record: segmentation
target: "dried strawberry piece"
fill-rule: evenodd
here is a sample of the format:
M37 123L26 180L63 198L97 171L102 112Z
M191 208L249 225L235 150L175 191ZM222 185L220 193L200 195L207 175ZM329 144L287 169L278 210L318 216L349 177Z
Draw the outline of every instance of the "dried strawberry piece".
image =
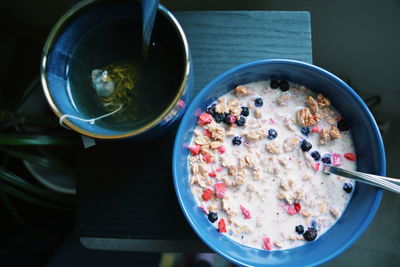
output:
M206 125L212 122L212 116L210 114L206 113L201 113L198 119L198 124L202 125Z
M236 121L236 117L232 115L228 115L229 121L230 124L234 124Z
M301 204L299 203L294 203L294 207L297 212L300 212L301 210Z
M342 163L342 158L340 154L334 153L332 155L332 165L335 166L340 166Z
M223 167L220 167L216 169L217 172L221 172L223 169Z
M268 251L272 250L272 245L270 239L271 238L265 237L263 239L263 243L262 247L264 250L268 250Z
M226 230L226 224L224 220L225 219L220 219L218 223L218 230L220 233L224 233L228 232Z
M291 206L287 206L287 211L289 215L293 215L298 213L298 212L294 206L292 204Z
M203 132L203 135L209 137L207 138L211 138L211 132L207 129L206 128Z
M209 175L210 177L214 177L215 179L216 175L216 172L214 171L210 172Z
M356 155L352 153L346 153L343 155L347 160L352 161L356 161Z
M216 183L214 186L215 194L217 198L221 198L221 200L224 196L226 189L226 185L223 183Z
M225 152L226 150L224 146L219 146L217 149L220 154L226 153Z
M204 156L203 154L203 161L208 164L209 163L213 160L212 159L210 155L209 154L205 154Z
M318 171L320 166L320 163L314 163L313 165L313 169L316 171Z
M250 211L245 208L244 206L240 205L240 208L245 218L246 219L250 219L251 217Z
M192 146L189 146L189 150L190 150L193 156L198 155L201 149L201 146L196 144Z
M208 201L210 200L214 193L211 189L207 188L203 191L202 198L204 201Z
M321 132L321 127L320 126L316 126L312 128L311 131L313 133Z

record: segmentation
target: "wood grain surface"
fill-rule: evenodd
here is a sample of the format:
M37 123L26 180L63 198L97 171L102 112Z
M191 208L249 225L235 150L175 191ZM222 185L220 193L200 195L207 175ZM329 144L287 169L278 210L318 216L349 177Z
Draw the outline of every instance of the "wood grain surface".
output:
M98 141L96 146L84 150L78 160L77 190L78 194L77 211L77 229L83 243L87 248L115 250L150 251L208 251L189 226L178 204L172 182L171 167L172 148L176 128L169 133L160 139L149 142L135 143L131 141ZM309 12L288 12L246 11L220 12L175 12L187 36L194 65L195 85L193 96L212 79L232 67L255 59L284 58L312 62L310 19Z

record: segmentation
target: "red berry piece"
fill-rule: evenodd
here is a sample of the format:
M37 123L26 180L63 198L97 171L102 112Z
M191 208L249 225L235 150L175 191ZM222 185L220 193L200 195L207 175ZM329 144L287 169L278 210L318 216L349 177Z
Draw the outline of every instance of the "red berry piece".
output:
M192 146L189 146L189 150L190 150L193 156L198 155L201 149L201 146L196 144Z
M226 189L226 185L223 183L216 183L214 186L215 194L217 198L221 198L221 200L224 196Z
M313 165L313 169L316 171L318 171L320 166L320 163L314 163Z
M240 205L240 208L245 218L246 219L250 219L251 217L250 211L245 208L244 206Z
M263 239L263 243L262 247L264 250L268 250L268 251L272 250L272 245L270 239L271 238L266 237L264 238Z
M311 131L313 133L317 133L321 132L321 127L320 126L316 126L312 128Z
M287 211L289 215L294 215L298 213L298 212L294 206L292 205L288 206L287 207Z
M224 219L220 219L220 221L218 223L218 230L220 233L224 233L228 232L226 230L226 225Z
M208 201L210 200L214 193L211 189L207 188L203 191L202 198L204 201Z
M347 160L352 161L356 161L356 155L352 153L346 153L343 155Z
M216 175L216 172L214 171L210 172L209 175L210 177L214 177L215 179Z
M219 146L217 149L220 154L226 153L225 152L226 150L224 146Z
M198 124L202 125L206 125L212 122L212 116L210 114L206 113L202 113L202 115L201 113L198 119Z
M301 210L301 204L299 203L294 203L294 207L297 212L300 212Z
M206 128L203 132L203 135L209 137L207 138L211 138L211 132L209 132Z
M223 169L223 167L220 167L216 169L217 172L221 172Z
M340 154L334 153L332 155L332 165L335 166L340 166L342 163L343 162L342 157Z
M212 159L210 155L209 154L205 154L204 156L203 154L203 161L208 164L212 161Z

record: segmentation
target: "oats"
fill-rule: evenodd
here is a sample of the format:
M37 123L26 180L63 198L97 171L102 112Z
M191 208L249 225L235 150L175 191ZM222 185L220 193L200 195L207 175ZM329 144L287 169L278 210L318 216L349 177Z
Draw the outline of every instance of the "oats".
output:
M296 114L297 120L299 124L305 127L310 126L314 126L316 123L316 121L311 113L309 108L304 108L296 112Z
M321 130L320 135L320 144L323 144L321 145L327 144L330 139L330 133L329 129L328 129L325 127Z
M323 95L322 94L318 94L317 97L316 101L317 101L319 107L321 108L326 106L330 106L330 100Z
M210 145L211 149L216 149L221 146L222 146L222 142L214 141L215 142L211 142Z
M255 118L260 119L258 118L262 118L262 114L261 110L257 109L254 111L254 114Z
M306 103L305 101L306 106L310 108L311 112L314 114L318 112L318 104L316 100L311 96L308 96L306 99Z
M330 212L333 217L338 218L339 216L339 214L337 210L332 208L331 210L330 208Z
M195 143L199 145L204 145L209 143L210 142L209 138L208 138L204 136L199 136L195 138Z
M306 217L306 218L311 216L312 215L308 212L303 210L302 212L301 210L301 214L305 217Z
M235 94L237 97L241 97L251 95L254 93L254 90L243 85L241 85L237 86L234 90Z
M340 132L336 126L334 125L332 125L330 132L330 137L331 135L332 139L337 139L341 138L341 136Z
M327 207L327 203L325 202L321 202L319 206L320 206L319 210L322 214L323 213L326 211Z
M276 102L278 106L287 106L289 98L289 95L285 94L281 96L276 99Z
M279 147L279 142L275 140L273 141L272 141L266 144L266 149L269 153L273 154L277 154L281 153Z

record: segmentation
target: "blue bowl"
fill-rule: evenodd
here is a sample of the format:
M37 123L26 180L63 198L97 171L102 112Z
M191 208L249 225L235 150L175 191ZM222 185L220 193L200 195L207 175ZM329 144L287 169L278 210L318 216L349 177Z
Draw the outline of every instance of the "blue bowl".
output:
M104 113L88 114L86 104L79 107L72 95L69 77L74 73L85 73L90 77L91 70L112 63L115 58L110 58L109 52L94 60L86 50L93 51L97 48L90 43L90 48L80 52L80 43L89 32L97 31L111 22L123 19L137 23L140 28L141 9L140 2L125 0L83 0L76 4L62 16L53 28L44 46L41 63L41 77L44 93L51 108L58 117L66 114L85 119L95 118L105 114ZM190 54L187 40L182 28L174 16L163 6L159 5L155 22L153 33L157 32L163 37L163 41L172 47L170 53L176 57L175 67L179 70L176 88L171 88L170 100L165 100L165 105L157 115L143 122L137 122L137 125L122 126L118 124L111 127L105 126L101 122L92 124L88 122L69 117L64 120L64 124L70 128L80 133L94 138L105 139L116 139L128 137L142 139L157 136L169 129L183 114L189 101L191 91L193 87L193 74ZM93 90L87 90L90 78L81 75L80 80L80 95L90 96ZM142 47L124 47L121 43L115 45L114 50L116 51L118 60L124 60L124 51L130 49L137 51ZM73 58L77 53L82 58ZM71 64L75 59L79 64ZM110 39L113 37L107 36L102 39ZM118 27L114 30L118 32ZM145 88L149 90L154 88Z
M281 79L304 85L318 92L325 94L331 101L333 105L350 123L352 127L352 134L358 159L357 170L374 174L385 175L386 169L386 163L383 142L376 123L366 105L353 89L333 74L316 66L301 62L289 60L274 59L256 61L241 65L230 70L217 77L200 92L189 106L182 120L176 137L173 153L173 172L174 184L179 203L190 225L201 239L213 250L227 259L237 264L248 266L312 266L321 264L334 258L351 246L366 230L373 218L379 206L382 196L382 190L365 184L357 183L353 196L342 216L334 226L315 241L296 248L276 251L266 251L249 247L238 243L219 233L199 209L193 196L188 182L189 170L187 162L188 152L187 146L190 142L197 120L196 114L199 110L203 110L220 96L228 92L238 85L261 80L274 79Z

